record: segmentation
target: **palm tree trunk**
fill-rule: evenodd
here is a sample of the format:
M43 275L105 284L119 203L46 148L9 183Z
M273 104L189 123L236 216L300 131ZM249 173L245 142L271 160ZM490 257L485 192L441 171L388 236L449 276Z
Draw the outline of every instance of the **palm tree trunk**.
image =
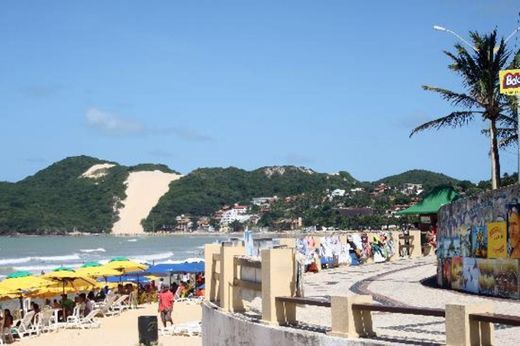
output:
M492 118L490 127L491 143L491 154L492 176L492 188L493 190L497 189L500 185L500 167L499 150L498 146L497 135L496 120Z

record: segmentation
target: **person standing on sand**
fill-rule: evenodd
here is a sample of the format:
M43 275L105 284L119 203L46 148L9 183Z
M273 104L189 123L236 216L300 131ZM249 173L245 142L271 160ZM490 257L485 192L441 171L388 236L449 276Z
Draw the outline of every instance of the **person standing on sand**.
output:
M171 316L173 308L174 301L174 297L171 291L164 285L161 291L158 295L158 311L160 314L162 322L165 328L167 327L167 323L168 321L173 325L172 317Z

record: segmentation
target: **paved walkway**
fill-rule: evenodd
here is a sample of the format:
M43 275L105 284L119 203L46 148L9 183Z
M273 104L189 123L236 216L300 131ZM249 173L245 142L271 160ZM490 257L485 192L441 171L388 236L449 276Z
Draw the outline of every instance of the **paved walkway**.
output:
M447 290L424 287L419 281L436 274L436 260L434 256L415 259L405 259L392 262L351 267L342 267L331 270L325 270L315 274L305 274L305 296L325 296L354 293L359 294L371 294L379 302L386 305L406 305L423 307L442 308L449 303L465 304L485 301L493 303L496 313L520 315L520 302L511 300L481 297ZM385 313L373 313L374 328L379 339L386 340L393 344L433 345L445 343L445 331L444 318ZM330 308L308 307L297 307L297 319L310 324L330 327ZM496 345L518 345L518 340L520 336L520 327L497 326L495 336Z

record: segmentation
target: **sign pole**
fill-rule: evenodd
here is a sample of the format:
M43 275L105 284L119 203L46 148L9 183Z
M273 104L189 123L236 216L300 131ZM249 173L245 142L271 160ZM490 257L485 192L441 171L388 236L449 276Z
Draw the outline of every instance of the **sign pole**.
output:
M520 94L516 94L517 104L517 135L518 159L517 176L518 182L520 185Z

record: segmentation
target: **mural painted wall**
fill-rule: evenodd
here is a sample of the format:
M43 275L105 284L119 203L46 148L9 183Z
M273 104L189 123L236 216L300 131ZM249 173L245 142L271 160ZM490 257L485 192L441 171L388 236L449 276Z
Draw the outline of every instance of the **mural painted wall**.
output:
M509 187L458 200L441 208L438 215L437 252L438 261L437 282L443 287L485 295L489 295L515 299L520 299L520 185Z

